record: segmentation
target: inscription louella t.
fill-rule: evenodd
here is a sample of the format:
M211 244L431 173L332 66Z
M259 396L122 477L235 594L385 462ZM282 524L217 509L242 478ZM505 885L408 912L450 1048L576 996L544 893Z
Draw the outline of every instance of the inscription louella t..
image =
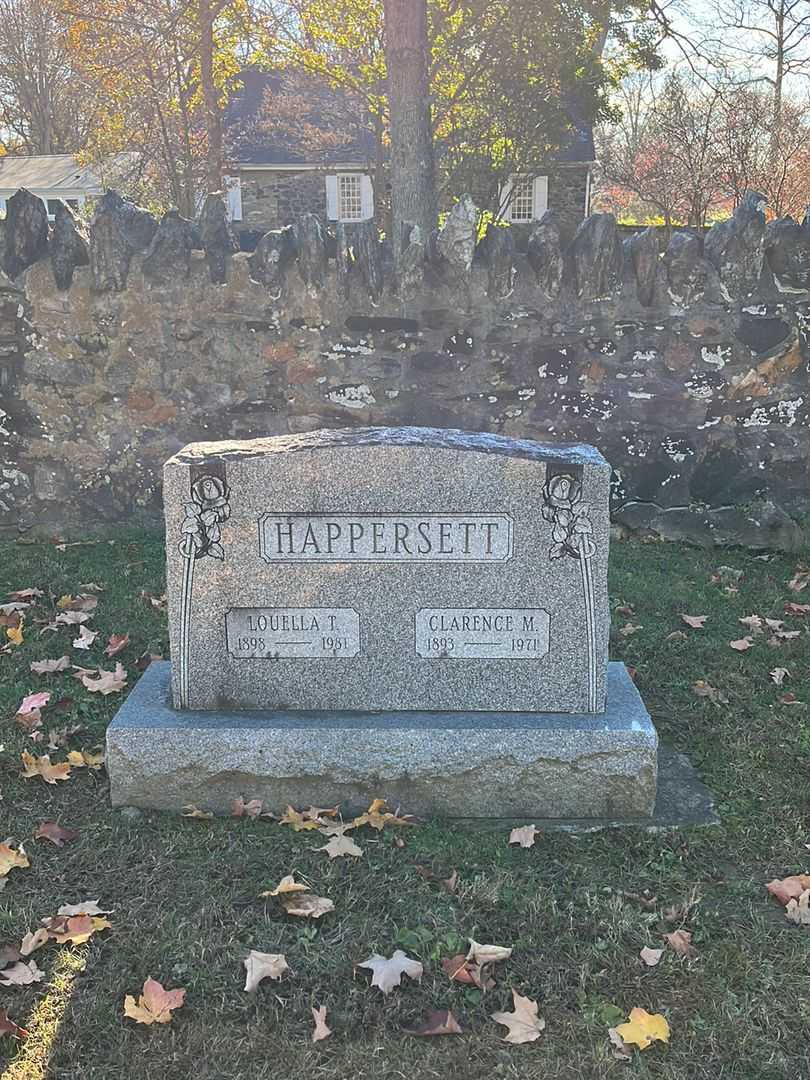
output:
M196 561L206 556L224 561L224 549L221 542L221 524L230 517L229 489L224 479L207 473L191 483L191 500L183 506L185 515L181 528L181 538L178 545L179 550L184 559L183 579L181 588L179 680L181 707L187 707L190 637L190 623L194 568Z
M544 500L541 516L552 525L549 558L553 560L568 557L576 559L579 563L584 595L588 673L588 695L589 711L596 712L598 705L597 693L598 683L598 653L596 637L594 587L590 561L596 552L588 505L583 502L582 480L572 473L562 472L548 477L543 490Z

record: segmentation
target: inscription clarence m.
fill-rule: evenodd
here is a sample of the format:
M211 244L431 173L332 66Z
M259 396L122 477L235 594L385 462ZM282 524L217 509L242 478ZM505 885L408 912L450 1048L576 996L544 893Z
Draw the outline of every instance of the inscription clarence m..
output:
M265 514L259 517L259 552L265 561L364 562L465 562L506 561L513 555L512 520L508 515L412 514Z
M544 609L518 609L451 608L447 609L420 609L415 615L415 647L418 657L432 659L539 659L548 653L550 616Z

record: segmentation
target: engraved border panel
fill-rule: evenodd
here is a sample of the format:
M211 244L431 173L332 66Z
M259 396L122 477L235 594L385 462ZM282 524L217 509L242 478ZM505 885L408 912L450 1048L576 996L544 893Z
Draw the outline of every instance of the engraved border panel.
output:
M422 608L417 611L414 618L414 644L416 655L423 659L444 660L470 660L499 659L512 661L539 660L548 655L550 644L550 616L547 610L540 608L477 608ZM515 621L530 619L539 625L527 629L464 628L434 629L429 626L430 618L445 618L463 622L468 618L511 619Z
M226 647L229 655L235 659L349 659L361 655L360 615L354 608L303 608L262 606L231 608L225 613ZM292 628L278 632L269 629L241 630L234 625L237 617L245 621L251 616L264 617L269 613L310 618L332 619L332 629L320 625L315 631ZM235 650L240 640L262 643ZM283 633L285 638L294 640L266 640L269 635ZM324 640L331 640L332 647L323 644ZM333 643L340 640L340 646Z

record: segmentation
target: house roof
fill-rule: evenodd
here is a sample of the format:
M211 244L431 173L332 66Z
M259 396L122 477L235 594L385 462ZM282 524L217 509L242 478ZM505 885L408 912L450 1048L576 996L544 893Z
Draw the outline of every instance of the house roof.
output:
M13 192L24 187L30 190L52 192L57 199L61 191L81 189L88 194L101 194L103 190L96 174L90 167L80 165L72 155L53 155L19 156L8 155L0 157L0 190Z

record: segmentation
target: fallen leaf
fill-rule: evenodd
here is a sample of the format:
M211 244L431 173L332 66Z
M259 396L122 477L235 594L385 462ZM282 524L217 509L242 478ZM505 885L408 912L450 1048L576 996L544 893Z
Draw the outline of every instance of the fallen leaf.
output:
M801 604L790 601L784 603L784 610L786 614L802 617L810 614L810 604Z
M71 767L69 762L57 763L51 763L49 754L37 757L23 750L21 757L24 768L22 775L25 779L40 776L46 783L55 784L59 781L67 780L70 775Z
M635 625L629 622L617 631L618 635L624 638L628 638L639 631L643 629L643 625Z
M680 617L685 624L691 628L696 629L702 629L708 617L707 615L692 616L684 613L680 613Z
M185 989L179 989L168 991L156 980L148 978L143 985L143 991L136 1004L134 996L126 995L124 1003L124 1015L140 1023L148 1025L155 1023L167 1023L171 1021L173 1011L183 1006L186 993Z
M246 981L244 990L248 992L255 992L263 978L270 978L274 980L280 980L284 972L289 970L284 954L269 954L251 949L247 957L243 962L246 972Z
M729 642L730 647L735 650L740 652L745 651L753 647L754 642L750 637L746 636L746 637Z
M180 815L185 818L208 820L213 819L214 815L212 812L202 810L192 804L190 804L183 807Z
M9 1035L18 1039L23 1039L28 1037L28 1031L18 1025L10 1019L5 1008L0 1009L0 1036Z
M314 1023L314 1029L311 1038L312 1042L320 1041L327 1038L333 1033L326 1023L327 1007L322 1005L318 1007L311 1007L311 1011Z
M27 962L19 961L0 972L0 985L8 987L27 985L41 981L44 977L44 972L40 970L34 959Z
M70 657L66 655L57 659L31 662L30 669L34 674L48 674L61 672L67 669L70 664Z
M491 1014L492 1019L508 1028L508 1033L502 1040L514 1044L521 1044L537 1040L545 1027L545 1020L538 1016L538 1004L534 1001L512 989L514 1010L510 1013L501 1011Z
M349 822L328 822L321 825L318 830L321 833L328 836L343 836L347 832L354 829L356 827L353 821Z
M492 989L495 985L495 980L489 975L489 965L482 966L468 960L465 954L459 954L449 958L445 958L441 961L443 969L451 980L475 986L484 991Z
M770 679L778 686L782 686L784 679L790 675L790 673L788 669L782 667L778 667L769 672Z
M304 884L295 882L294 875L285 875L273 891L265 891L260 894L261 897L274 897L293 892L308 892L310 887Z
M520 827L514 828L510 832L508 844L518 844L523 848L531 848L535 842L535 836L541 831L533 824Z
M23 630L24 628L24 618L20 616L16 626L9 626L6 630L6 635L9 642L13 645L18 646L22 645L24 638Z
M737 621L755 634L759 634L763 632L763 621L761 617L755 614L751 615L737 619L739 620Z
M797 705L802 706L805 704L797 698L795 694L791 692L787 692L778 698L778 703L782 705Z
M73 648L84 650L88 650L94 644L99 632L90 629L83 625L79 627L79 633L72 643Z
M810 581L810 570L801 566L796 569L795 575L787 582L787 587L794 592L799 592L804 590Z
M787 641L797 639L801 634L801 630L785 631L777 630L773 632L773 637L780 641Z
M430 1010L424 1020L416 1028L405 1029L407 1034L418 1036L434 1036L464 1034L462 1029L450 1010Z
M127 672L118 662L113 672L98 668L99 678L94 679L87 675L81 676L81 682L90 692L98 692L104 695L121 691L127 684Z
M635 610L633 605L623 605L615 607L614 612L622 617L627 618L635 617Z
M128 633L121 635L114 634L110 636L104 651L106 656L111 657L121 652L130 643L130 637Z
M358 846L350 837L343 835L332 837L327 844L314 850L327 852L330 859L345 856L360 857L363 853L363 849Z
M54 625L80 625L89 621L92 616L85 612L68 610L62 612L55 617Z
M100 916L112 914L112 910L101 909L98 904L98 900L89 900L73 905L63 905L57 910L57 915L62 916L88 915L95 916Z
M262 799L254 799L247 802L240 796L231 803L231 815L238 817L245 816L251 818L257 818L262 812Z
M44 927L25 934L22 940L19 951L21 956L28 956L50 940L50 934Z
M640 1050L644 1050L651 1045L654 1040L669 1042L670 1030L667 1021L661 1014L650 1014L641 1008L633 1008L630 1012L628 1021L616 1027L615 1031L625 1044L633 1044L638 1045Z
M797 925L806 926L810 926L810 888L801 893L799 897L790 899L786 907L786 918Z
M44 926L51 938L60 944L72 943L76 945L83 944L98 931L111 928L111 923L102 916L92 916L85 914L70 916L58 916L42 920Z
M697 951L691 944L692 934L688 931L681 929L663 935L665 939L672 949L682 957L690 959L694 958L698 955Z
M765 888L781 903L785 905L792 899L798 898L805 890L810 889L810 875L801 874L789 876L783 879L774 879L766 884Z
M7 594L10 600L15 601L27 601L34 600L44 595L44 591L37 588L26 588L24 589L12 591Z
M482 966L486 964L499 962L509 958L512 954L512 948L496 946L497 945L480 944L469 938L470 946L466 958Z
M400 816L385 809L386 805L386 800L378 798L373 800L365 813L355 818L353 822L353 826L360 827L366 824L379 831L390 825L395 826L416 824L410 815Z
M338 815L339 806L328 808L322 808L311 806L303 811L302 815L305 820L311 820L316 821L320 826L322 817L330 818L334 818Z
M765 618L764 622L768 629L769 629L773 632L780 631L784 625L784 621L775 619Z
M453 894L455 893L459 877L457 870L453 870L448 878L440 879L439 883L448 893Z
M322 823L316 818L306 819L303 813L296 811L293 807L288 805L283 816L279 819L279 823L291 825L294 831L311 830L318 829Z
M646 946L640 950L640 957L646 966L653 967L659 963L664 951L663 949L654 949Z
M4 945L0 947L0 970L21 959L22 959L22 952L14 946Z
M25 715L29 713L36 712L45 707L51 699L51 692L39 692L28 695L24 697L17 710L17 715Z
M693 691L697 696L708 698L715 705L728 704L729 699L724 693L704 680L698 680L693 685Z
M44 821L38 828L34 835L34 839L47 839L59 847L63 847L65 843L77 838L79 834L77 831L64 828L54 821Z
M366 960L355 966L368 969L373 972L371 986L378 986L385 995L401 984L401 978L403 974L416 981L421 981L424 966L419 962L410 958L401 950L396 950L389 959L377 954L373 954Z
M13 868L26 868L30 867L30 863L22 846L16 850L7 843L0 843L0 877L6 876Z
M38 708L26 713L17 713L14 718L17 725L26 733L31 734L39 728L42 724L42 716Z
M69 763L73 766L78 768L85 767L95 770L99 770L104 764L105 760L105 755L103 751L94 753L88 751L82 750L80 751L70 751L67 756Z
M317 896L310 893L292 893L282 896L281 902L287 913L294 916L313 918L319 918L334 909L334 903L330 899Z
M608 1035L613 1048L613 1054L616 1059L627 1061L632 1057L632 1050L622 1039L615 1027L608 1028Z
M56 606L63 611L74 611L78 612L94 610L98 605L98 598L95 596L78 594L77 596L65 595L58 600Z

